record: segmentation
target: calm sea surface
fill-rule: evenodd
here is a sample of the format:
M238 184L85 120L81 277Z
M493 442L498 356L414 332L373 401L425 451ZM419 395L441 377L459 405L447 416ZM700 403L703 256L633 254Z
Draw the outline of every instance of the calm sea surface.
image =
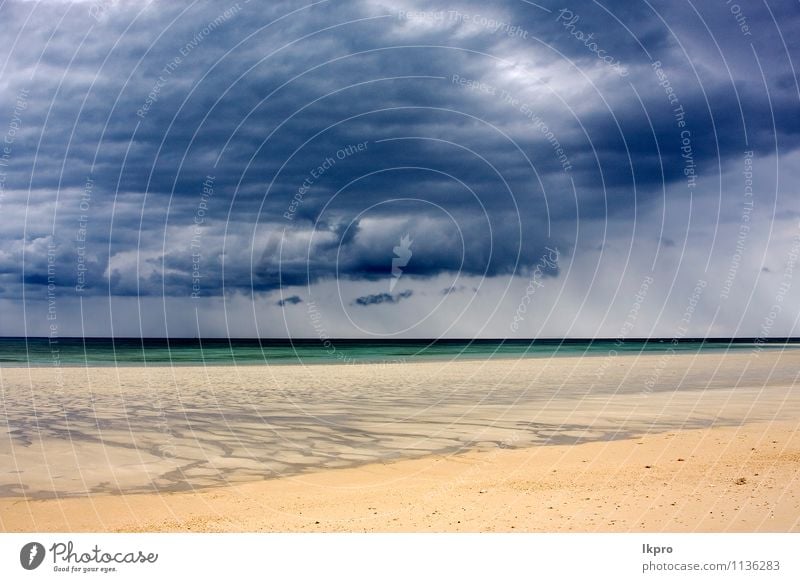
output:
M751 338L700 340L684 339L676 343L666 339L616 341L610 340L547 339L543 340L367 340L341 339L322 341L315 339L288 340L284 339L226 339L84 338L8 338L0 338L0 366L197 365L227 365L406 362L432 360L580 356L618 354L751 350L757 345L762 349L784 349L788 347L800 347L800 338L777 338L758 344Z

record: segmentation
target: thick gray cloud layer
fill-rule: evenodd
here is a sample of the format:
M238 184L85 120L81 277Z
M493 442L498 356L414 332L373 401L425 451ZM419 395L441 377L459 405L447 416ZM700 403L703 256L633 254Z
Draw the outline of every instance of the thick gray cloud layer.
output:
M633 258L667 281L689 262L727 271L737 240L715 235L742 222L740 176L746 151L756 160L773 159L774 191L759 190L758 206L763 226L796 220L796 185L779 182L780 169L798 146L800 92L793 67L800 21L796 5L787 1L737 7L718 3L579 2L569 4L520 2L322 2L304 7L293 2L11 2L0 7L0 34L4 39L0 88L0 131L3 135L0 295L10 305L42 300L49 293L66 299L260 297L280 290L349 281L370 285L389 280L404 235L414 240L401 271L405 283L419 285L413 301L461 288L447 277L527 281L553 247L565 261L596 265L569 274L577 287L622 280ZM390 290L368 289L343 298L341 304L401 310ZM629 246L620 263L600 267L597 250ZM547 278L566 277L562 263L537 270ZM689 236L699 236L702 258L686 255ZM651 247L631 242L642 235L657 242ZM291 292L279 305L298 304Z
M410 290L406 290L396 294L382 293L363 296L356 298L354 303L357 305L366 307L366 306L382 304L384 303L395 304L404 299L410 298L414 293Z

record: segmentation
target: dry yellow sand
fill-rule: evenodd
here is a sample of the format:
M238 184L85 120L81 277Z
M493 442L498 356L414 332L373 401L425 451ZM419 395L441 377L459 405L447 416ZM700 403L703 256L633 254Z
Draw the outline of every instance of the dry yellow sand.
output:
M307 475L186 492L95 496L57 500L0 499L0 514L4 531L271 531L290 532L341 531L347 532L418 531L568 531L587 532L608 531L783 532L800 530L800 439L795 422L779 422L655 434L636 439L477 452L321 471Z
M790 531L799 529L800 393L795 386L800 365L800 349L772 349L696 354L689 353L362 365L25 369L0 368L0 403L5 421L0 428L0 531Z

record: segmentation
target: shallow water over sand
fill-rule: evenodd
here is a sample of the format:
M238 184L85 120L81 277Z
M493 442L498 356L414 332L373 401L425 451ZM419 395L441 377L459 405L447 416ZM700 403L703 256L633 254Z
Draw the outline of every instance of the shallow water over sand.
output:
M800 350L737 351L732 353L635 355L358 365L193 367L1 368L3 421L0 425L0 496L51 497L98 493L188 489L264 479L313 470L468 450L607 440L676 429L800 417L800 394L791 390L800 366Z

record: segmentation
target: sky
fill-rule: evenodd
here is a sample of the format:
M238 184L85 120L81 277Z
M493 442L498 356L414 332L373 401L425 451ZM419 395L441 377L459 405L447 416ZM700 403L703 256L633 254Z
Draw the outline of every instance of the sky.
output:
M797 335L800 312L800 87L795 67L800 64L800 9L796 2L590 1L425 2L376 0L301 2L6 0L0 4L0 279L0 336L341 337L774 337Z

